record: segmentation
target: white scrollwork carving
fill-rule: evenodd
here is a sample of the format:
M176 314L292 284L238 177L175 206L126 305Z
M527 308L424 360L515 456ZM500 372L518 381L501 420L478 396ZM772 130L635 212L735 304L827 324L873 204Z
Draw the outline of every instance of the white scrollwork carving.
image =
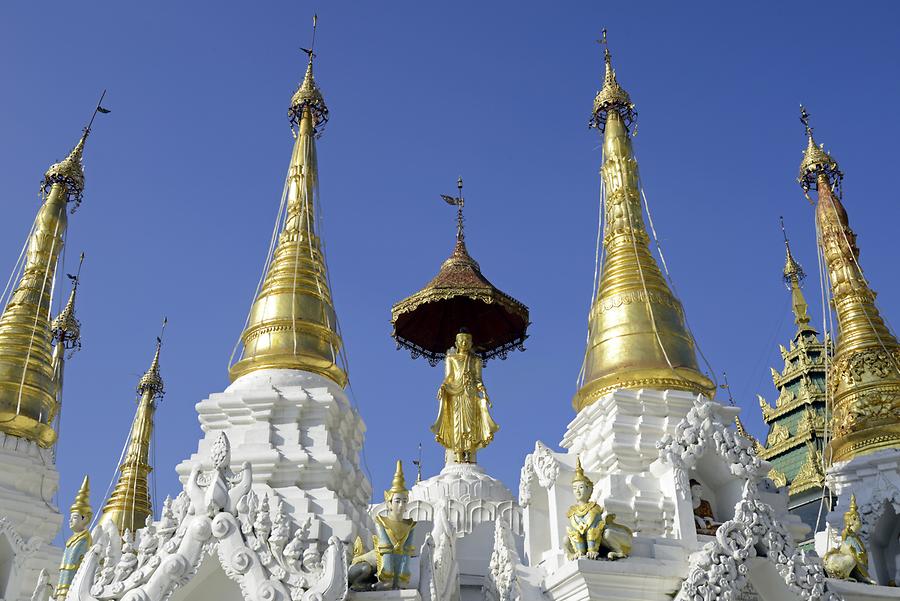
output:
M166 499L158 522L150 522L133 537L128 533L123 539L98 529L96 543L85 557L69 591L69 601L164 601L196 573L205 554L215 553L227 575L238 583L246 599L264 601L343 601L347 591L346 549L339 539L331 537L323 554L318 554L316 541L307 540L310 523L295 528L283 510L280 497L274 495L259 502L250 489L252 475L250 466L245 463L237 474L231 473L227 438L222 434L216 442L214 450L214 470L203 474L196 468L185 482L185 490L174 500Z
M661 460L673 466L679 473L675 483L680 493L687 494L687 472L696 465L698 459L711 447L726 462L733 476L742 479L758 479L765 476L763 464L752 450L752 442L729 427L719 415L719 411L722 407L719 403L699 397L683 420L676 427L674 435L666 434L657 444Z
M496 520L495 528L494 546L489 565L489 572L485 580L484 591L484 601L519 601L521 597L516 571L516 565L520 562L511 533L507 524L502 520Z
M759 555L771 561L791 592L804 601L841 601L839 596L827 590L825 573L818 559L795 548L790 535L775 516L772 507L758 499L756 483L748 479L744 486L742 498L736 505L734 518L727 521L718 528L715 539L692 556L689 572L676 597L676 601L738 601L741 592L748 583L748 559Z

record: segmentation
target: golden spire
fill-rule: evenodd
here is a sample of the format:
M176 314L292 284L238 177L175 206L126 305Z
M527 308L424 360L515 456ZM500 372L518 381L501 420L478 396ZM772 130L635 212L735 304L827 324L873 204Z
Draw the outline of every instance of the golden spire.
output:
M808 143L801 165L799 181L805 192L817 191L816 216L818 235L830 280L833 304L838 322L838 340L829 373L829 393L832 399L832 439L825 451L828 463L847 460L855 456L890 447L900 448L900 420L893 416L900 414L900 344L885 324L875 304L875 294L869 287L858 261L859 250L839 193L843 175L830 155L814 142L807 112L801 106L801 119L806 128Z
M794 314L795 322L800 329L809 329L810 318L808 314L808 305L802 292L801 287L806 275L801 265L793 257L784 225L783 218L780 217L781 228L783 234L786 253L786 260L783 272L784 281L791 293L792 303L792 309Z
M94 514L90 504L90 497L89 478L86 474L74 501L70 508L70 512L82 515L89 519Z
M397 460L396 465L395 473L392 480L391 488L385 491L385 500L389 503L395 494L408 492L405 485L405 478L401 460Z
M65 363L67 352L70 356L81 348L81 342L80 331L81 325L75 314L75 303L77 291L80 281L80 272L84 259L84 255L82 251L80 258L79 266L76 275L66 274L72 282L72 288L67 302L63 310L52 320L51 325L52 338L54 343L51 360L57 405L61 407Z
M41 183L42 205L37 214L29 241L21 277L0 317L0 430L8 434L37 442L42 447L51 447L58 437L52 423L57 413L59 392L55 376L52 345L53 337L50 320L51 297L58 260L63 246L68 222L66 208L68 202L80 203L84 186L82 158L84 146L91 129L86 128L77 144L65 159L52 165L47 171Z
M100 522L113 522L122 534L127 530L133 532L144 526L148 516L152 514L152 505L147 478L152 469L149 456L156 402L164 393L164 386L159 370L159 359L161 344L161 335L157 340L156 350L150 367L140 379L137 388L139 398L137 411L130 430L128 445L123 462L119 467L120 477L110 497L104 506Z
M686 329L682 306L669 288L648 248L649 238L643 222L637 162L632 151L629 127L636 114L628 96L617 82L607 47L605 51L606 80L595 101L591 124L604 134L602 175L606 190L603 241L606 254L602 267L602 275L589 318L589 338L585 356L583 384L572 402L577 412L615 389L651 388L684 390L712 395L714 384L699 371L692 337Z
M327 377L343 388L347 382L347 375L339 360L342 344L330 291L323 251L316 230L316 200L318 196L318 175L315 140L328 118L328 111L323 98L313 78L313 59L315 55L310 47L306 76L293 97L288 114L292 127L298 129L287 177L286 217L261 289L251 309L248 322L241 337L243 352L241 359L229 369L232 381L253 371L274 368L293 369L316 373Z

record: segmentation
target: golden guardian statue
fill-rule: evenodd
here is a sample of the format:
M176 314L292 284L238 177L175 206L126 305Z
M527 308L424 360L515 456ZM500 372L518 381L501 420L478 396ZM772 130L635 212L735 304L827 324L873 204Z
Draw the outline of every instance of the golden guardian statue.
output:
M842 539L839 546L826 552L823 558L823 565L829 577L840 579L875 584L868 572L868 552L859 534L862 525L857 506L855 495L850 499L850 506L844 517L845 524L842 534Z
M376 533L373 537L374 548L366 553L362 540L358 537L354 545L353 556L348 574L350 588L357 591L372 590L377 587L395 590L408 585L411 577L410 558L414 556L413 534L416 523L413 519L403 518L409 499L409 492L405 486L405 480L401 461L398 460L391 488L385 491L385 500L388 506L388 514L374 517Z
M64 599L71 585L75 575L85 555L92 545L92 539L88 528L93 513L89 500L89 480L86 475L70 509L69 526L73 533L66 543L64 552L59 569L58 583L53 596L57 599Z
M607 559L614 560L627 557L631 552L633 533L628 527L615 523L615 515L604 511L600 505L590 500L593 490L593 482L585 475L579 458L576 458L576 468L572 486L576 502L567 512L569 523L565 547L568 559L599 559L602 552Z

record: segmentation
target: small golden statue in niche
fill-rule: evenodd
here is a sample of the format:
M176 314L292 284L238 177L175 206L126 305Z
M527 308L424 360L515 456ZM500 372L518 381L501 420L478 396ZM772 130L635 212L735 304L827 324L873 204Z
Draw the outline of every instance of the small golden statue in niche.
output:
M59 569L58 583L55 590L54 597L58 599L64 599L73 581L75 575L85 555L92 545L92 539L88 528L93 513L90 503L89 478L85 476L82 484L70 509L69 526L73 533L66 543Z
M489 411L492 405L482 380L482 359L472 351L473 342L471 334L463 330L456 335L455 351L448 354L445 360L445 377L438 391L439 409L437 420L431 428L437 441L453 454L457 463L474 463L477 449L486 447L492 440L499 427L490 416Z
M405 486L405 480L401 461L398 460L391 488L385 491L385 500L388 505L388 514L374 517L376 533L372 536L374 548L367 553L361 538L357 537L354 545L353 556L348 574L349 585L352 590L359 591L373 590L378 586L395 590L408 585L411 577L410 558L416 553L413 544L413 533L416 522L403 516L409 500L409 492Z
M615 515L611 513L604 514L603 508L595 502L589 500L593 491L593 482L585 475L579 458L576 458L576 468L572 486L576 502L568 511L569 524L565 546L568 559L576 559L580 558L597 559L605 552L606 559L613 560L624 558L630 555L634 533L626 526L615 523Z
M712 507L709 501L703 498L704 490L703 484L694 479L690 479L690 484L693 512L698 534L714 535L721 524L721 522L716 521Z
M855 495L852 494L849 508L844 517L845 522L840 545L826 552L823 558L823 563L825 570L829 577L872 584L876 584L869 574L868 569L868 553L859 533L862 525L857 506Z

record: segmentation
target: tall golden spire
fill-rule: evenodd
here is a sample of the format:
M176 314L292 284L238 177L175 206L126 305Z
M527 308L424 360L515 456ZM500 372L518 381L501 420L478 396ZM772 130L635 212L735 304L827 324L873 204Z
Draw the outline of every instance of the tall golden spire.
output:
M605 199L603 243L606 255L602 267L602 275L589 318L589 338L586 351L583 384L572 402L577 412L594 402L601 396L616 389L652 388L685 390L712 395L714 384L699 372L693 340L686 328L681 304L670 290L649 250L649 238L643 222L637 161L634 157L629 131L636 114L628 94L617 81L609 50L605 47L606 74L603 87L596 97L590 124L604 134L602 175L606 191Z
M255 370L276 368L293 369L316 373L329 378L342 387L347 384L347 375L340 361L340 352L343 344L339 334L327 276L324 254L316 230L316 200L318 196L318 175L315 140L328 118L328 110L313 77L313 51L308 49L309 60L305 77L292 99L288 114L292 127L298 130L287 176L286 218L261 289L252 307L248 322L241 337L243 352L241 359L229 369L232 381Z
M791 293L792 303L792 310L794 314L795 322L800 329L809 329L810 318L808 314L808 305L802 292L802 281L805 279L806 275L802 267L793 256L791 250L784 226L783 219L780 218L786 253L786 259L783 271L784 281Z
M65 306L52 321L51 328L54 344L51 362L54 375L53 379L55 384L58 407L62 404L62 393L64 374L64 366L67 352L70 355L81 348L81 325L75 314L75 301L80 279L80 272L84 259L84 253L81 253L79 265L76 275L66 274L72 282L72 288L67 302Z
M159 369L159 359L162 339L158 336L155 354L149 368L140 379L137 388L139 398L137 411L129 433L129 439L123 462L119 467L120 476L115 488L103 508L101 522L113 522L122 534L127 530L134 532L138 529L144 527L147 517L152 514L152 506L147 477L152 470L150 463L150 447L153 430L153 419L156 407L156 402L164 393L164 386Z
M875 293L870 289L858 261L859 255L855 234L850 227L847 213L841 201L840 186L843 176L833 158L815 143L807 112L801 106L801 118L806 128L808 144L803 156L798 180L806 193L817 190L816 217L819 239L830 280L833 306L836 312L839 332L834 358L829 373L829 393L832 399L832 439L826 450L826 460L830 462L842 461L883 448L900 446L900 357L900 345L881 317L875 303Z
M29 240L21 277L0 317L0 431L36 442L43 447L52 447L58 436L52 424L58 409L58 382L55 376L52 342L53 338L50 319L51 297L58 260L64 243L67 224L66 206L70 202L80 203L84 187L84 176L82 158L85 143L90 131L89 126L68 156L48 169L41 183L42 204L37 214Z

